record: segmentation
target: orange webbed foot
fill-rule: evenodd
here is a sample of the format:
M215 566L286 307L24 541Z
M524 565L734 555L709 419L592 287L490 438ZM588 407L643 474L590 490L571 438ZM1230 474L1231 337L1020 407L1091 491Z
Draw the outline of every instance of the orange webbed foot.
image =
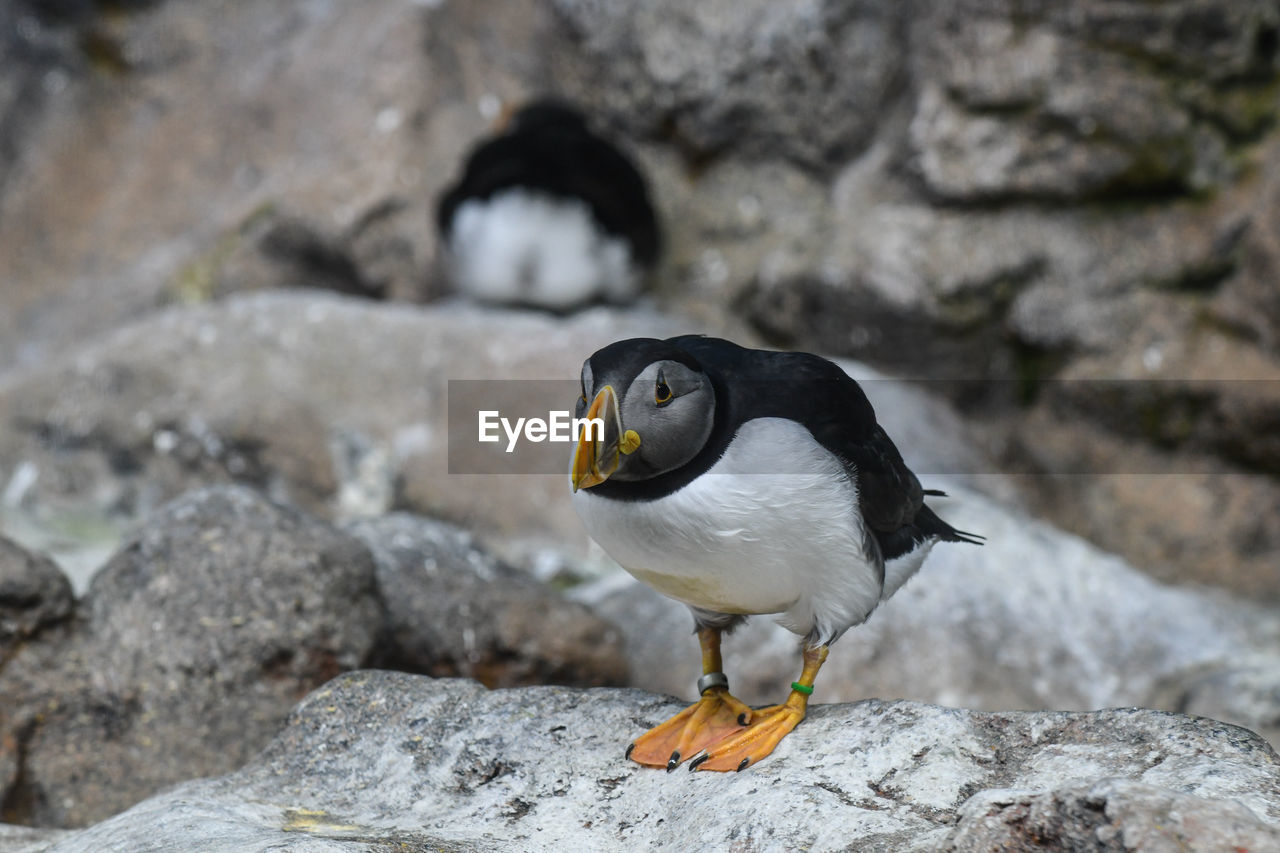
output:
M715 743L705 746L690 762L689 770L740 771L771 754L780 741L804 719L806 710L802 703L794 703L788 702L755 711L753 720L750 725L728 733Z
M752 720L756 712L728 692L727 688L713 687L705 691L699 701L644 734L628 747L626 757L643 765L674 770L685 758L701 753L711 746L742 731Z

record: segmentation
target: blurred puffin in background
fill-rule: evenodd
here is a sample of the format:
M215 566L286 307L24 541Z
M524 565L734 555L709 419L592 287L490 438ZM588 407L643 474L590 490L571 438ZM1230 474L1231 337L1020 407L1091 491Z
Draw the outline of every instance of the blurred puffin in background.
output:
M464 296L486 303L537 307L563 313L594 302L627 303L640 293L660 254L660 230L645 179L630 158L590 128L586 115L564 101L544 98L532 102L512 113L497 134L479 142L467 158L461 177L441 196L436 216L448 275L455 289Z

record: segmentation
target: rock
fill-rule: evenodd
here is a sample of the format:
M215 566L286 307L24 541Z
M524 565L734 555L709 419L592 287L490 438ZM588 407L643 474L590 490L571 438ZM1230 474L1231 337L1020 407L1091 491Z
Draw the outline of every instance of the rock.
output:
M626 665L617 628L481 550L466 532L441 522L399 514L353 523L349 534L298 511L275 505L245 487L220 486L189 493L160 509L99 573L73 615L67 581L54 571L60 598L46 592L49 613L38 637L14 646L9 660L0 659L0 804L5 821L72 827L103 818L176 781L229 771L262 747L278 729L290 707L306 692L340 672L373 665L433 673L472 675L491 685L562 683L590 686L625 683ZM55 570L31 558L29 564L44 573Z
M7 853L39 853L58 841L72 835L70 831L53 829L37 828L0 824L0 848Z
M1118 12L1086 1L1043 11L1028 21L1018 21L1015 3L979 2L937 9L914 22L916 78L923 82L910 132L915 157L928 190L943 198L968 201L1014 197L1069 199L1098 194L1203 191L1235 178L1228 152L1237 135L1255 136L1260 128L1244 102L1261 97L1276 73L1273 39L1280 17L1268 3L1239 4L1228 12L1202 2ZM1206 76L1220 92L1217 115L1202 116ZM1228 66L1245 75L1233 81Z
M353 235L329 232L323 224L309 222L304 218L268 208L253 214L232 238L219 245L218 256L205 267L190 270L191 278L180 285L194 291L184 294L194 301L204 298L221 298L236 292L285 288L302 286L373 298L388 296L391 284L397 277L412 278L412 270L396 269L405 266L392 237L387 237L386 270L372 277L356 254ZM392 203L371 218L376 219L394 216L396 205ZM362 220L349 228L356 233L367 224Z
M554 7L567 24L576 51L564 59L574 67L565 84L640 136L663 133L695 159L710 158L727 150L751 158L787 158L820 170L857 154L875 134L875 118L891 94L900 71L907 16L904 7L871 3L800 2L781 6L771 3L703 3L695 10L675 1L615 9L577 0L559 0Z
M1094 709L1122 705L1145 705L1206 714L1259 729L1280 743L1280 661L1275 652L1280 623L1275 611L1154 582L1117 557L961 487L929 477L925 484L945 486L952 498L930 502L952 525L987 536L984 547L938 544L914 579L835 646L819 677L815 697L845 702L869 696L900 697L974 708ZM688 610L622 574L574 592L624 631L634 686L690 698L701 667ZM754 703L778 702L799 671L798 638L758 616L724 642L725 668L735 693Z
M1262 850L1280 843L1280 833L1244 806L1227 800L1213 801L1127 780L1108 779L1097 783L1045 793L983 792L965 804L946 851L971 851L1042 849L1079 849L1115 851L1212 850Z
M1280 665L1264 651L1241 657L1231 662L1183 673L1160 686L1152 699L1162 707L1175 708L1181 712L1232 720L1261 734L1273 743L1280 743ZM1274 648L1274 634L1271 639Z
M1280 482L1261 473L1242 471L1205 452L1157 450L1100 427L1077 423L1065 428L1048 404L1027 415L1015 427L995 426L992 433L1008 430L1016 435L1005 447L1009 454L999 467L1024 472L1011 478L1026 497L1026 509L1123 557L1163 581L1215 585L1261 601L1275 602L1280 571L1276 556L1280 549ZM1190 386L1165 382L1142 383L1124 381L1068 384L1101 386L1102 396L1114 394L1116 385L1129 386L1118 406L1129 409L1150 407L1170 413L1154 421L1156 429L1180 430L1189 420L1179 410ZM1204 401L1209 408L1229 400L1229 394L1213 393ZM1270 384L1217 382L1218 389L1231 385ZM1255 446L1260 450L1270 443L1264 435ZM1080 476L1095 472L1109 472L1100 476Z
M618 630L582 605L567 601L561 595L482 550L464 530L439 522L398 513L348 524L345 529L365 543L373 554L390 634L376 662L383 667L434 675L472 677L491 687L553 683L589 686L626 684L627 667Z
M0 668L20 643L35 635L45 626L62 621L70 615L74 603L70 584L66 577L49 558L27 552L10 539L0 536Z
M617 338L689 332L687 323L655 314L596 309L563 321L542 314L488 311L457 304L419 309L296 291L237 297L216 304L157 313L47 365L13 373L0 389L0 483L25 474L0 509L0 525L33 548L82 519L77 526L118 538L122 529L182 492L208 483L240 482L314 513L336 517L382 514L395 507L467 524L492 541L527 540L541 547L586 541L569 503L563 472L569 446L546 443L542 475L518 477L468 468L467 489L448 477L451 428L463 442L476 436L475 422L451 425L447 417L451 380L506 379L480 388L482 400L517 400L528 417L571 407L583 358Z
M372 657L383 623L372 560L362 544L317 520L273 505L245 488L222 488L193 493L162 509L99 573L79 609L78 619L46 643L30 643L0 671L6 703L0 711L0 758L12 757L21 771L2 781L6 818L39 825L80 826L122 810L161 787L200 774L225 772L245 761L273 735L297 698L340 672L361 666Z
M1078 713L972 712L907 702L867 701L851 705L818 705L772 756L742 774L669 774L631 765L621 757L626 740L680 708L677 702L636 691L537 688L485 691L476 684L367 671L344 676L306 699L268 750L240 771L218 779L191 782L47 848L48 852L87 849L230 851L282 846L292 850L370 850L399 845L457 850L646 847L666 850L731 843L744 851L788 847L883 850L991 849L986 839L1017 839L1019 808L1071 849L1096 849L1107 841L1155 851L1165 839L1187 838L1227 848L1234 844L1273 845L1280 837L1280 780L1275 753L1252 733L1208 720L1139 709Z
M545 89L528 57L543 55L531 45L549 44L549 10L536 3L438 4L391 0L362 11L305 0L290 0L267 11L232 3L127 3L108 14L92 3L47 4L23 1L0 10L5 84L0 84L1 207L6 224L0 237L0 277L11 284L0 299L0 365L33 363L172 301L205 301L231 289L263 287L258 275L295 286L350 284L353 273L363 287L400 299L420 299L428 289L435 237L429 225L435 197L454 170L458 157L489 122L478 105ZM260 239L264 214L307 226L301 239ZM296 271L317 268L322 275L297 281ZM469 46L496 41L494 48L475 52Z
M68 67L77 67L78 57L71 28L58 26L59 10L47 8L51 5L20 1L0 8L0 42L6 72L0 82L0 197L2 197L16 165L34 131L38 131L45 118L49 100L67 86L69 79Z

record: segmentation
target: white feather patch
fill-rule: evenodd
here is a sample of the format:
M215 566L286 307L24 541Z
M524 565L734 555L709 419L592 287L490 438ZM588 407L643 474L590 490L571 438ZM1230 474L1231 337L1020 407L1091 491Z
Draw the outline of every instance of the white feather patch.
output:
M522 304L564 310L598 298L621 302L636 296L642 276L632 263L630 250L625 240L606 234L595 222L588 207L583 201L559 199L522 189L501 192L486 200L473 199L461 204L454 215L448 247L451 278L462 293L480 301L505 304Z
M930 550L936 542L936 538L930 538L918 544L910 551L886 562L885 567L885 580L881 600L886 600L899 590L921 567Z
M572 500L590 535L628 571L665 594L691 605L725 613L778 614L777 621L793 632L825 640L865 620L881 599L879 572L863 555L864 531L857 505L857 488L837 459L819 445L802 425L785 419L763 418L743 424L722 458L709 470L675 493L653 501L616 501L581 489Z

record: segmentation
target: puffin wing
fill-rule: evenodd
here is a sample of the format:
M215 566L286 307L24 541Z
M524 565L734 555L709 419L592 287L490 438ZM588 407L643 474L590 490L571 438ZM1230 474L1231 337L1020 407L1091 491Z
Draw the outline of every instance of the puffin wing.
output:
M812 388L804 422L818 443L842 461L858 486L859 509L864 522L878 536L894 532L913 521L923 506L924 492L915 474L908 468L896 446L876 420L874 410L859 384L831 362L810 356L821 363L810 370L814 377L806 381Z
M896 446L876 420L874 411L860 386L835 365L828 362L833 371L827 380L834 403L825 404L807 425L817 441L842 461L858 486L860 511L865 525L876 540L883 559L891 560L913 550L917 545L932 538L981 545L984 537L956 529L940 518L924 501L925 495L944 496L944 492L923 489L917 477L907 466Z

